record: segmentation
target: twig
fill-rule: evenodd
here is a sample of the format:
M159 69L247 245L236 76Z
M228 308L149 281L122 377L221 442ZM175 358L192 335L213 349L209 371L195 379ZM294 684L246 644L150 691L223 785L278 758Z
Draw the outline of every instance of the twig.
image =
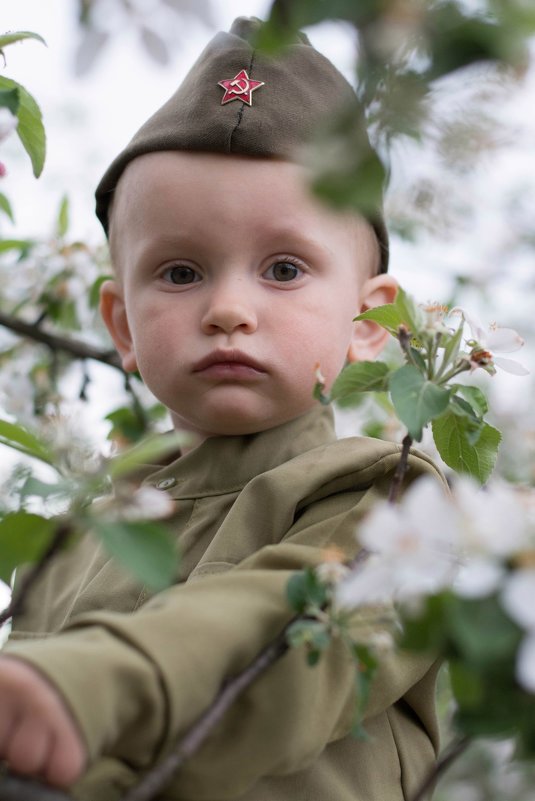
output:
M287 634L290 627L298 620L306 619L306 616L294 616L285 626L276 639L266 646L254 660L240 673L227 682L211 704L186 733L172 753L150 771L142 780L123 797L120 801L148 801L157 797L172 778L176 772L200 747L238 697L250 686L272 665L285 655L289 649ZM348 565L354 569L364 562L371 555L364 547Z
M456 759L464 753L471 742L471 738L465 735L453 741L445 750L441 757L437 762L417 792L413 797L411 801L424 801L427 794L433 790L437 781Z
M72 801L71 797L66 795L59 790L51 788L41 783L22 777L7 773L6 774L0 773L0 801Z
M9 604L0 614L0 626L7 622L14 614L19 614L23 609L26 598L31 589L44 571L51 560L63 546L72 532L71 526L66 523L60 523L57 528L47 548L39 560L26 575L21 583L21 585Z
M106 351L77 340L46 332L34 324L30 324L10 315L0 312L0 325L19 335L33 340L48 347L55 353L61 351L80 359L91 359L108 365L124 373L119 357L114 350Z
M390 487L388 501L392 504L396 502L403 483L404 478L408 467L408 457L413 440L408 433L402 440L402 449L399 460Z
M269 667L281 658L289 649L287 638L287 631L297 618L294 617L284 628L274 641L267 646L243 671L229 681L220 691L212 703L193 725L179 743L175 750L157 765L134 787L123 797L121 801L148 801L158 796L176 772L200 747L238 697Z

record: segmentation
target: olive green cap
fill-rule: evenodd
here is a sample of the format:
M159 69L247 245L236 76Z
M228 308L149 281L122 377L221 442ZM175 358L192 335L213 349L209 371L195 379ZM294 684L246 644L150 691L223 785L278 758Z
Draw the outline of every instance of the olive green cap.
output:
M108 168L96 190L96 213L107 234L109 205L118 182L127 165L138 156L151 152L176 150L221 153L298 160L299 150L313 138L319 124L327 117L349 107L357 108L362 124L362 142L371 151L355 91L333 64L313 47L305 34L299 33L296 42L287 46L275 58L255 50L255 40L262 22L256 18L241 17L235 20L229 32L219 32L208 44L173 96L146 122ZM368 217L376 233L381 253L381 271L386 272L388 264L388 237L380 208Z

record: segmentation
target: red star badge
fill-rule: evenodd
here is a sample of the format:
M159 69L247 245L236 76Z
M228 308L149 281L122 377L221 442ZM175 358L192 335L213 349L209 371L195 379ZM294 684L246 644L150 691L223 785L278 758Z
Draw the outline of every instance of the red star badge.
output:
M220 104L225 104L234 100L240 100L252 107L252 92L265 84L263 82L250 79L246 70L241 70L234 78L221 81L217 84L226 90Z

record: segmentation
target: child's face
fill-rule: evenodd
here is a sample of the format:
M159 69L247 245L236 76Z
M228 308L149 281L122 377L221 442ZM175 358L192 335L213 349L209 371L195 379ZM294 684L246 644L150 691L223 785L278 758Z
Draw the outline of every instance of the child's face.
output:
M382 345L383 335L371 324L351 322L362 306L391 301L396 285L388 276L371 277L375 250L372 229L363 221L331 213L309 195L300 166L288 162L210 154L161 152L134 159L122 177L113 207L111 244L118 278L103 285L101 310L127 370L138 369L152 392L171 412L175 426L190 429L204 437L216 434L244 434L265 430L299 416L314 405L315 368L319 364L329 386L348 358L372 358Z

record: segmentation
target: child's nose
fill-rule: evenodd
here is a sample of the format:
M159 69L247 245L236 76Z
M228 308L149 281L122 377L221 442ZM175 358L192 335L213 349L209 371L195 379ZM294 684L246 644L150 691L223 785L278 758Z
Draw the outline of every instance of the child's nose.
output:
M209 334L220 332L230 333L239 328L245 333L253 333L257 327L257 317L251 300L248 296L244 287L233 284L212 294L209 305L202 318L201 325L204 333Z

